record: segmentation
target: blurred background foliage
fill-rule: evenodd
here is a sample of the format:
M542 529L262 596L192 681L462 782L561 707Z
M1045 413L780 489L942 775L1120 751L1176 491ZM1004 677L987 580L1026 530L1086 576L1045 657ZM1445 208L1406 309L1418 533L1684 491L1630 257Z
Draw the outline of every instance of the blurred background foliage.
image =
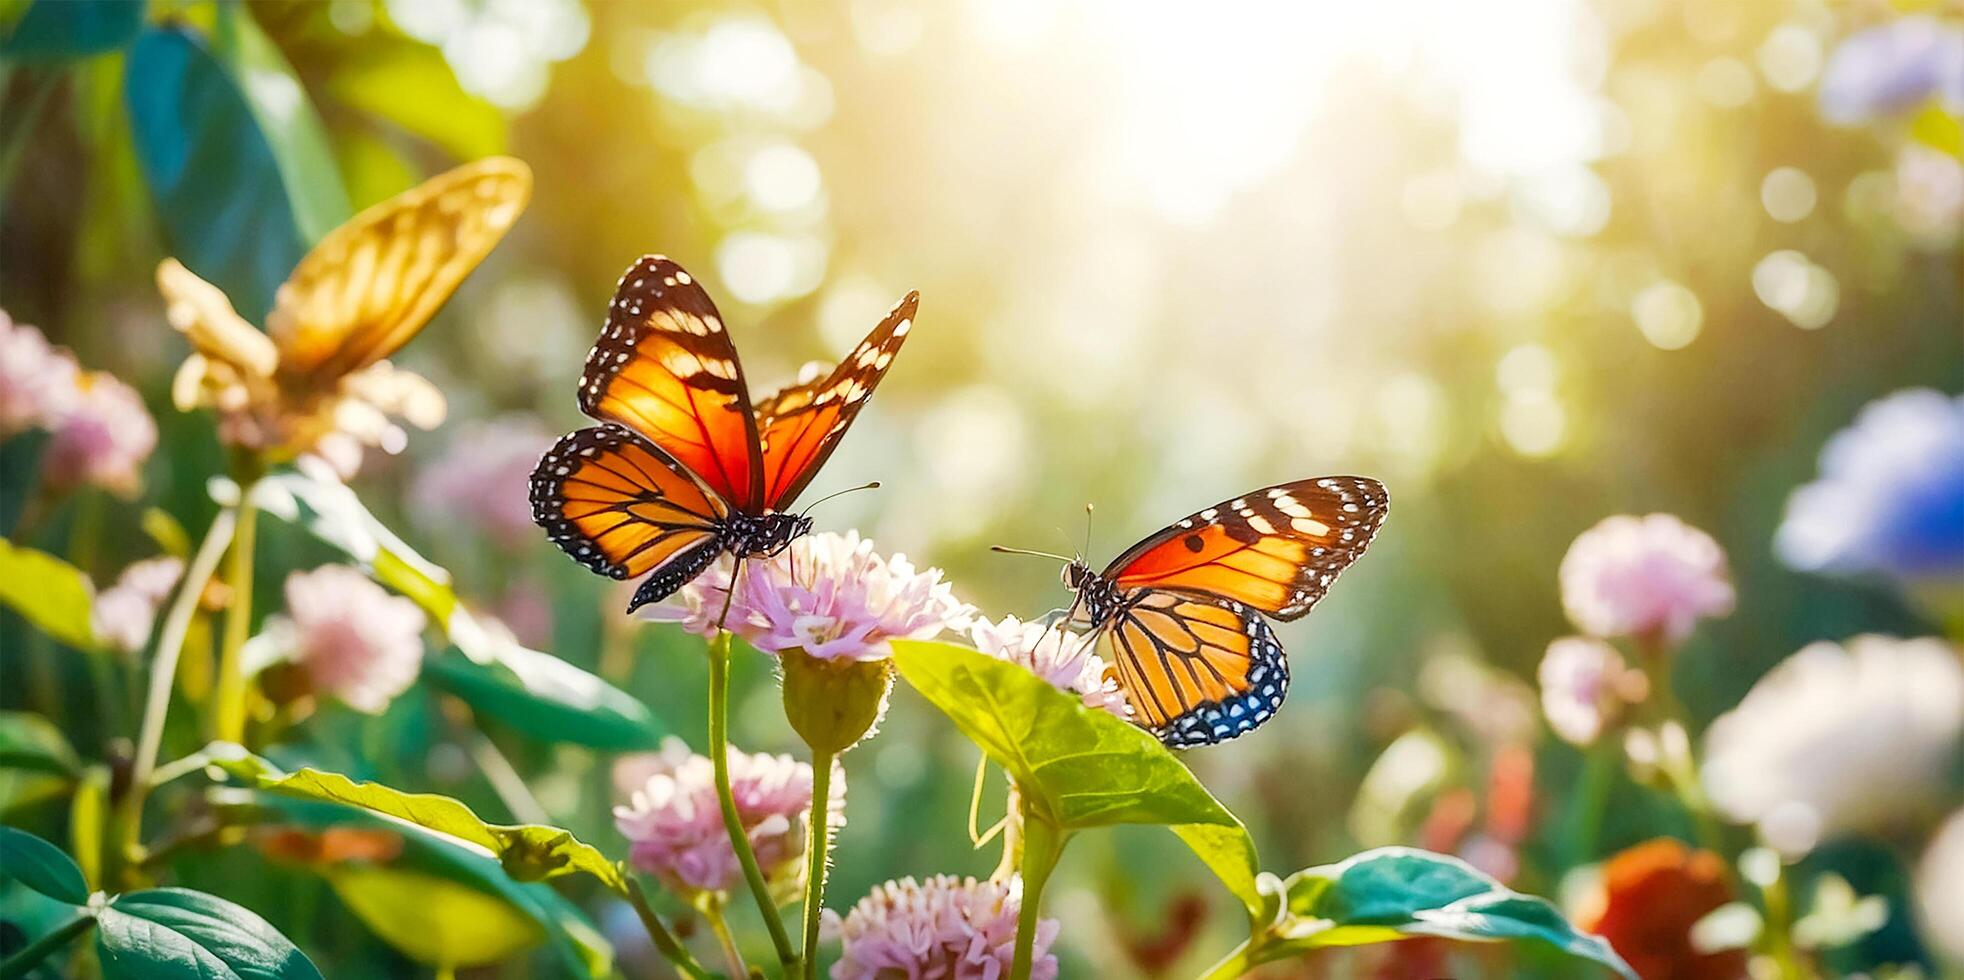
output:
M1548 641L1565 631L1553 572L1574 535L1608 513L1670 511L1713 533L1730 555L1740 609L1696 638L1678 669L1678 693L1701 722L1734 704L1765 669L1810 640L1933 628L1886 588L1800 576L1776 562L1770 545L1787 493L1813 476L1819 446L1867 401L1905 386L1964 391L1964 190L1957 119L1939 112L1830 123L1816 90L1838 40L1904 11L1868 2L1614 0L1178 6L1102 0L581 3L571 0L338 0L316 3L33 4L1 2L0 307L144 390L170 448L150 460L145 498L195 529L211 516L204 481L224 466L207 418L168 411L169 376L186 348L164 322L151 270L171 254L222 286L255 322L305 245L352 213L460 160L511 152L536 171L535 200L514 232L399 361L443 387L451 421L357 478L364 501L530 643L614 680L699 744L704 666L694 639L621 620L624 594L559 557L539 535L485 534L418 479L447 456L478 458L576 425L573 385L619 271L645 251L671 254L710 284L761 389L846 349L907 288L922 290L921 330L810 496L877 478L887 489L827 503L818 518L940 567L985 613L1033 616L1062 602L1052 569L985 546L1078 547L1088 501L1095 561L1176 517L1252 486L1328 472L1380 476L1396 502L1381 541L1313 618L1280 629L1298 677L1289 709L1259 736L1187 757L1209 787L1249 823L1271 869L1317 865L1367 845L1421 841L1437 798L1470 787L1490 823L1497 787L1528 774L1516 887L1558 893L1580 756L1557 742L1521 755L1537 724L1529 680ZM995 858L962 839L974 750L903 692L886 727L930 737L877 739L855 754L834 904L900 874L987 873ZM1066 864L1054 907L1069 920L1066 970L1197 964L1223 945L1236 917L1172 836L1141 829L1086 838ZM449 793L502 817L451 705L420 691L377 718L326 711L293 754L352 774ZM265 913L335 976L401 968L318 884L237 848L180 876ZM491 724L552 818L610 846L608 756ZM134 509L83 498L37 531L100 580L153 550ZM736 743L789 751L764 657L738 661ZM1672 827L1677 812L1649 790L1620 787L1593 857ZM1905 868L1888 847L1862 845L1809 859L1900 902ZM259 561L265 583L334 557L297 529L272 524ZM1929 962L1900 915L1850 962ZM18 440L0 459L0 521L13 522L34 479ZM62 722L85 757L113 757L88 698L73 697ZM1366 772L1415 737L1448 763L1430 770ZM11 625L0 705L28 705ZM85 670L70 664L61 689L85 690Z

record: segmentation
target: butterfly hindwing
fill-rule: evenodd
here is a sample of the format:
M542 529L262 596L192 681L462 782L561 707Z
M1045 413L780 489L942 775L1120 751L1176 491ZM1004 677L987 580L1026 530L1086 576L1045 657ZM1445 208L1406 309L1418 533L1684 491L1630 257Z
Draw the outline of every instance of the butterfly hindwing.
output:
M763 463L764 506L780 510L788 507L816 475L888 369L911 328L918 305L918 293L910 293L895 305L867 337L829 372L783 390L758 403L755 409Z
M1286 659L1270 627L1254 608L1232 599L1146 590L1117 611L1107 629L1114 653L1111 669L1133 708L1135 718L1164 743L1177 749L1211 744L1245 734L1273 716L1287 692L1288 675Z
M1216 596L1241 602L1285 622L1307 614L1335 579L1370 543L1387 514L1388 496L1381 483L1367 478L1340 476L1315 478L1265 488L1200 511L1164 529L1123 554L1108 567L1103 577L1122 589L1153 588Z
M696 482L680 464L638 434L615 424L579 429L563 437L544 455L531 476L530 494L535 519L559 548L594 572L619 580L654 573L644 591L657 582L669 583L663 596L684 584L717 556L726 506Z
M663 256L644 256L622 276L601 336L586 361L579 394L580 408L594 418L627 426L677 460L735 509L758 514L763 506L763 468L759 459L756 425L740 363L720 314L702 286L677 264Z

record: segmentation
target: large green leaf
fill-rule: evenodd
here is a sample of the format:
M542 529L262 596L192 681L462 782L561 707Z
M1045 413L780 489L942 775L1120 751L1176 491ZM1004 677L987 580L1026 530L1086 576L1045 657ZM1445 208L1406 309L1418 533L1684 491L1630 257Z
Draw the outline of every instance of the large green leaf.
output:
M87 576L80 570L53 555L35 549L17 546L0 538L0 602L12 608L30 623L66 645L89 649L95 642L91 614L93 588Z
M15 24L11 34L0 45L0 56L23 62L59 61L105 53L125 46L136 37L142 26L145 14L145 4L139 0L35 0Z
M212 35L212 51L227 67L251 111L277 165L302 242L316 242L351 216L351 207L322 122L288 62L254 21L245 4L224 4L219 7Z
M1011 776L1025 799L1062 831L1125 823L1166 825L1175 830L1257 918L1265 918L1266 903L1256 885L1257 866L1253 843L1237 818L1207 792L1186 767L1150 734L1102 710L1090 709L1027 670L966 647L934 642L898 641L893 644L895 662L902 676Z
M171 252L191 270L220 287L247 320L263 321L278 287L300 259L305 247L278 160L249 102L224 66L195 34L182 26L145 29L129 51L124 88L138 160Z
M181 888L160 888L121 895L99 913L97 942L104 980L209 980L220 977L252 978L256 980L320 980L320 971L288 940L256 913L212 895Z
M216 765L265 792L356 807L444 835L473 846L498 859L508 874L519 881L538 881L581 872L592 875L611 890L623 894L625 886L619 867L590 845L579 842L568 830L542 825L498 825L485 822L462 802L441 795L405 793L377 783L355 781L342 774L305 768L291 774L281 774L268 763L241 750L222 752L213 750Z
M463 89L440 50L404 39L372 39L354 49L328 80L325 91L329 98L392 123L409 133L427 139L457 158L469 160L503 153L507 142L507 123L500 110Z
M1303 870L1283 881L1284 907L1276 921L1254 941L1242 963L1250 965L1293 957L1324 947L1361 945L1422 935L1472 941L1514 940L1544 944L1570 956L1593 962L1632 980L1637 976L1603 939L1577 931L1547 900L1516 893L1457 859L1414 849L1393 847L1364 852L1340 863Z
M351 863L323 868L322 873L346 906L388 943L423 964L439 968L477 967L499 962L541 943L547 937L544 926L523 910L497 895L449 878L412 869L362 863Z
M30 712L0 711L0 767L71 775L80 767L77 758L69 743L57 727L45 717Z
M582 745L607 752L655 748L665 732L645 705L596 676L557 658L511 643L492 643L488 662L481 663L461 654L447 654L425 660L422 673L440 687L466 701L480 717L495 720L536 739Z
M11 879L44 896L78 906L87 904L89 891L81 870L71 858L54 845L36 836L14 828L0 825L0 879Z

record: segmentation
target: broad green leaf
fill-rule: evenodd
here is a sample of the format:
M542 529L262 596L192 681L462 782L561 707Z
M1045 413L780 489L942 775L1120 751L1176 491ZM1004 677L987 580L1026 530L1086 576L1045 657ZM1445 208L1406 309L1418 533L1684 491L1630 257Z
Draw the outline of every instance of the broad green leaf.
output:
M315 242L349 218L352 211L321 120L286 59L253 20L245 4L220 4L212 36L212 52L225 64L250 109L275 159L302 241Z
M1123 823L1167 825L1175 830L1257 918L1263 916L1266 903L1255 886L1256 864L1253 844L1237 818L1209 794L1177 758L1148 733L1102 710L1090 709L1027 670L968 648L944 643L899 640L893 644L895 662L902 676L1015 780L1020 793L1063 831Z
M141 528L166 555L188 561L191 557L193 545L188 533L175 517L158 507L150 507L145 510L141 518Z
M316 537L354 559L378 581L416 602L445 631L460 603L451 588L449 572L423 558L365 507L351 489L333 479L289 469L263 477L254 484L250 496L254 506L283 520L302 526ZM213 497L223 505L237 490L227 482L214 488Z
M150 191L169 251L193 271L221 288L248 321L263 321L277 289L302 256L304 245L277 158L250 104L220 60L187 28L171 26L145 29L129 50L124 91L139 164Z
M0 767L73 775L79 767L77 757L66 739L55 725L40 715L28 712L0 711Z
M466 804L442 795L404 793L377 783L357 782L341 774L305 768L291 774L280 774L265 761L236 750L215 763L229 773L269 793L353 806L439 833L475 847L498 859L508 874L520 881L545 880L583 871L618 893L625 887L618 867L593 847L579 841L564 829L540 825L498 825L484 822Z
M129 44L142 28L146 5L138 0L35 0L13 27L12 33L0 45L0 56L23 62L58 61L90 56L115 50Z
M346 864L323 869L322 874L352 912L393 947L425 965L442 968L475 967L499 962L545 940L545 929L531 917L495 895L443 877L412 870L366 864Z
M80 570L53 555L35 549L17 546L0 538L0 602L12 608L30 623L61 642L75 648L91 648L95 643L91 614L93 589L88 577Z
M327 97L396 125L406 132L428 140L459 159L475 159L504 152L507 140L507 123L499 109L463 90L443 54L436 48L404 40L372 40L356 48L325 84Z
M42 895L77 906L87 904L89 891L81 870L70 857L54 845L34 835L8 826L0 825L0 879L11 879Z
M664 731L646 706L598 677L557 658L510 643L493 643L490 663L479 663L461 654L447 654L425 660L423 675L470 705L480 718L495 720L536 739L582 745L605 751L628 751L658 747Z
M1633 980L1637 977L1603 939L1580 932L1547 900L1516 893L1458 859L1409 848L1385 848L1360 854L1340 863L1300 871L1283 881L1284 907L1280 916L1254 943L1246 962L1253 964L1294 957L1319 948L1371 944L1421 935L1469 941L1513 940L1544 944L1572 957L1590 961Z
M159 888L121 895L99 913L97 942L104 980L208 980L215 977L250 977L256 980L320 980L320 971L288 940L254 912L215 896L183 888Z

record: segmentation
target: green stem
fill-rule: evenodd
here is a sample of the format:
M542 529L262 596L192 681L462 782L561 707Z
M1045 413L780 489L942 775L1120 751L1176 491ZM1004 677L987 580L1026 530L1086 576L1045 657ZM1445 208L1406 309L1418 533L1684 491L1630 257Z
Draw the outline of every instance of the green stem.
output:
M14 980L25 975L44 958L66 945L93 927L96 921L93 914L84 913L71 920L56 930L30 943L0 964L0 980Z
M1579 865L1593 861L1622 746L1612 742L1618 731L1607 732L1585 751L1584 769L1574 821L1570 829L1570 865Z
M251 485L241 486L233 545L227 572L230 601L224 622L217 678L213 701L213 715L210 735L214 740L238 743L244 742L246 689L242 651L250 632L253 594L253 573L257 511L250 501Z
M1765 932L1767 949L1777 968L1777 975L1785 980L1805 980L1809 975L1803 967L1791 938L1793 919L1792 901L1788 890L1784 864L1776 872L1776 877L1765 885L1762 892L1765 909Z
M1067 840L1053 828L1046 815L1036 813L1026 806L1023 813L1022 859L1021 865L1022 891L1010 980L1029 980L1034 962L1034 944L1039 922L1040 902L1043 889Z
M661 922L648 904L639 882L632 877L623 875L624 887L621 893L635 911L659 953L677 967L678 971L692 980L708 980L709 974L694 957Z
M719 899L713 899L703 904L701 911L720 945L732 978L742 978L747 977L749 969L736 943L723 912L723 902Z
M1252 958L1253 950L1253 940L1244 940L1221 960L1211 967L1201 976L1201 980L1235 980L1250 971L1256 964Z
M813 762L813 784L807 843L807 876L804 900L803 945L803 976L808 980L816 980L818 964L817 951L830 848L829 827L829 794L834 755L814 750Z
M708 753L712 762L714 780L727 833L786 975L798 974L798 954L791 944L737 810L731 787L728 765L728 697L731 633L721 629L709 643L710 672Z

